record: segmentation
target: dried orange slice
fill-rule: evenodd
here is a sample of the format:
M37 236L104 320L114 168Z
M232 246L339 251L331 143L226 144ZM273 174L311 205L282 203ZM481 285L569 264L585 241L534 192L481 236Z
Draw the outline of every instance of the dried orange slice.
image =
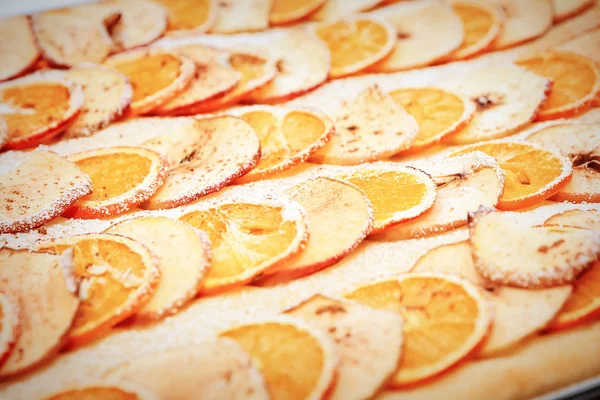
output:
M494 159L481 153L474 153L456 158L437 159L429 165L418 166L432 177L436 185L435 201L429 210L416 218L390 227L371 237L378 240L395 241L428 236L445 232L467 224L467 215L469 211L475 211L482 204L495 207L503 191L504 185L504 176Z
M554 11L554 22L560 22L564 20L572 17L584 11L588 8L594 5L594 0L552 0L553 7Z
M78 400L87 399L92 400L96 399L117 400L158 400L159 397L148 391L142 386L134 386L129 383L115 382L116 383L103 382L96 384L88 384L66 389L43 398L43 400Z
M293 1L285 0L274 0L271 10L269 21L271 25L281 25L297 21L302 19L313 13L326 4L328 0L297 0Z
M593 319L599 315L600 311L600 262L596 261L591 268L578 277L573 286L573 292L560 312L549 328L554 330L568 328L581 323ZM592 210L573 210L560 214L556 215L548 219L543 226L564 226L588 229L600 229L600 212Z
M76 288L72 283L72 277L68 272L72 264L72 258L69 254L59 257L54 255L37 253L26 250L19 251L3 248L0 252L0 291L10 293L19 304L20 331L12 351L0 368L0 378L6 378L30 370L58 352L78 310L80 301L73 292Z
M580 273L590 267L600 254L600 232L567 227L533 227L526 224L519 213L511 213L495 212L491 209L482 208L478 211L470 214L469 228L470 232L470 243L476 269L485 278L492 282L510 286L527 288L536 287L552 287L574 282Z
M360 287L347 294L346 297L377 309L385 309L399 312L404 318L404 346L401 361L389 384L394 387L400 387L416 383L442 373L466 358L473 353L486 337L492 320L492 311L481 290L468 281L442 274L426 273L414 274L404 274L397 279L378 282Z
M327 398L333 400L354 400L371 398L396 369L400 358L403 342L402 331L403 321L401 317L394 313L381 310L374 310L364 305L336 300L319 295L316 295L285 313L300 318L323 331L327 331L334 341L340 360L336 375L335 384Z
M547 102L543 105L537 117L538 120L545 120L571 117L581 113L593 106L595 99L600 93L600 67L592 60L579 54L563 51L549 51L516 61L517 64L539 75L552 79L553 87Z
M114 47L118 50L126 50L140 47L151 43L157 39L165 32L167 25L167 12L165 8L155 2L146 0L110 0L110 1L93 4L90 5L102 8L106 8L112 12L117 12L120 16L111 28L110 33L113 40Z
M390 72L427 66L440 60L458 48L463 41L465 36L460 18L454 13L449 3L436 1L426 1L422 2L404 2L390 6L368 13L369 16L379 17L389 21L394 28L395 36L395 45L390 55L371 67L368 71L377 72Z
M67 127L78 115L83 104L83 94L80 87L67 80L66 74L61 71L49 70L39 72L0 84L0 116L5 122L8 128L9 140L4 146L9 149L22 149L35 146L51 138Z
M0 57L3 61L0 67L0 81L8 80L20 75L32 67L39 57L40 53L29 21L26 16L18 16L10 18L3 18L0 22L0 37L9 38L15 38L12 40L3 40L0 44Z
M196 63L196 71L192 80L186 89L180 94L164 103L157 108L153 110L153 114L163 114L178 115L191 114L195 106L199 106L203 103L228 95L237 87L241 80L241 73L230 67L224 60L228 59L228 54L222 51L201 45L186 45L172 48L172 50L188 57Z
M192 392L197 398L208 399L224 398L229 399L268 400L269 396L263 378L258 369L257 362L234 341L226 338L215 338L201 343L160 352L156 352L150 355L136 358L117 367L109 372L108 376L112 379L143 385L164 399L181 400L188 399ZM185 364L185 368L180 367Z
M543 225L550 226L555 225L600 230L600 212L595 210L570 210L550 217Z
M493 44L493 49L501 49L514 46L533 39L542 35L552 26L554 14L553 8L551 0L494 0L493 2L502 8L506 15L506 19L503 28Z
M471 122L462 130L448 138L448 142L454 144L466 144L503 137L511 134L533 120L546 100L552 86L550 80L513 65L506 65L501 67L490 67L476 70L458 78L438 83L440 87L455 93L462 94L475 103L476 110Z
M465 37L463 42L458 49L447 56L446 60L457 60L470 58L478 55L486 51L500 33L505 19L502 9L495 4L477 0L457 0L452 2L452 8L462 21L465 32Z
M118 11L94 4L63 9L51 10L35 14L30 18L35 37L45 60L52 65L68 67L84 62L102 63L113 49L113 43L106 26L112 24L115 17L119 16Z
M445 90L431 87L399 89L389 92L390 96L408 112L416 120L419 127L418 134L408 149L401 154L413 153L435 145L445 138L460 131L471 121L476 109L474 103L465 97Z
M377 86L367 88L361 92L350 102L344 102L335 114L334 121L336 130L327 144L310 158L312 162L345 165L353 165L387 158L409 147L416 136L418 131L418 125L413 117L389 95L385 93Z
M179 219L209 234L212 250L212 265L206 275L203 293L208 294L219 292L232 287L244 285L259 275L279 267L286 260L303 249L308 239L308 231L302 209L295 203L251 203L241 202L221 205L211 208L189 212Z
M217 191L250 171L257 163L260 156L260 142L253 128L242 119L230 116L220 116L206 119L192 120L192 124L158 136L144 144L145 147L161 154L167 159L170 168L164 183L152 197L142 204L143 208L152 209L173 208L196 200L201 197Z
M190 33L188 31L192 31L195 33L202 33L207 31L211 28L215 21L218 7L216 0L203 0L199 1L181 0L153 0L160 4L166 8L168 21L166 34L181 33Z
M499 353L511 348L533 334L542 330L549 324L558 313L569 297L572 291L572 286L568 285L545 289L526 289L514 288L493 284L485 280L477 271L473 262L469 243L465 241L441 246L431 250L417 261L411 272L434 272L447 274L464 278L485 289L493 307L494 319L490 334L483 344L479 353L480 357L485 357Z
M331 68L329 74L330 78L339 78L359 72L369 67L390 54L394 47L395 35L393 27L382 19L363 17L356 17L329 22L324 22L312 27L314 32L329 48L331 55Z
M158 154L149 150L135 147L115 147L97 150L93 150L72 155L69 159L91 178L92 184L92 192L81 198L64 214L72 218L98 218L116 215L128 211L152 196L164 182L167 171L167 165L164 159Z
M390 226L413 219L424 213L433 206L436 196L436 186L433 180L425 173L417 169L389 163L387 164L377 164L363 165L335 175L339 179L346 180L363 190L372 205L374 214L374 223L371 234L379 232Z
M338 356L335 350L333 342L319 330L306 325L295 319L279 317L267 320L258 321L230 329L221 333L221 337L233 339L248 353L258 361L259 367L265 379L266 385L272 400L287 399L316 399L323 398L334 379Z
M221 0L217 2L218 7L216 20L213 26L210 30L211 33L229 33L253 31L266 30L269 26L269 16L272 5L272 0L236 1L238 0Z
M122 73L129 78L133 91L133 96L129 111L135 115L148 113L178 94L184 91L193 79L196 67L192 60L179 54L158 49L151 50L141 49L119 54L111 57L105 61L105 65Z
M547 147L558 149L562 154L567 156L572 160L573 172L572 179L553 196L551 200L577 202L600 202L600 128L594 124L557 124L538 130L527 136L527 140L535 142Z
M4 291L0 292L0 369L8 358L20 333L19 304L7 293L5 288Z
M238 182L248 182L258 180L291 168L305 161L327 143L334 132L334 125L328 116L320 112L301 108L284 108L268 106L252 106L237 109L232 113L239 116L249 123L256 132L259 138L261 147L261 153L259 162L253 169L238 180Z
M261 285L268 286L311 274L334 264L351 252L367 235L372 230L373 222L373 211L371 205L364 192L353 185L340 181L322 177L318 177L288 189L285 193L290 199L300 204L305 210L309 233L308 241L305 248L273 271L264 279L259 281Z
M571 161L556 151L544 148L536 144L517 141L492 141L484 143L467 146L453 152L452 155L457 155L475 151L480 151L495 158L506 177L505 188L497 208L505 210L512 210L531 206L541 201L549 198L561 190L571 177L572 173Z
M8 233L23 232L40 226L59 216L80 198L91 192L92 186L90 179L74 164L52 152L39 149L28 153L23 153L23 160L12 165L9 172L0 174L0 207L2 211L0 219L0 233Z
M327 0L327 2L315 13L310 17L315 20L330 20L370 9L378 5L383 0L354 0L350 2L343 0Z
M157 320L176 313L196 296L201 290L204 277L210 267L211 261L210 241L207 235L182 222L163 217L139 217L134 219L123 221L109 228L105 233L121 235L134 239L150 249L157 258L161 276L157 286L149 301L138 310L135 316L136 320Z
M40 250L58 254L68 251L73 251L73 275L79 283L78 294L81 303L69 332L67 346L72 347L83 345L101 336L113 327L137 312L149 299L157 286L160 276L157 260L147 247L132 239L123 236L108 234L87 234L38 242L35 246Z
M255 91L263 87L273 80L277 73L275 62L273 59L246 52L227 52L225 58L224 65L238 72L241 77L239 83L230 91L221 97L206 101L189 108L186 112L189 114L206 113L221 109L232 105L245 99Z
M81 111L78 117L65 131L65 137L75 137L88 136L103 128L124 115L132 101L132 88L126 76L112 69L93 64L81 64L67 71L67 79L77 84L82 88L84 99Z

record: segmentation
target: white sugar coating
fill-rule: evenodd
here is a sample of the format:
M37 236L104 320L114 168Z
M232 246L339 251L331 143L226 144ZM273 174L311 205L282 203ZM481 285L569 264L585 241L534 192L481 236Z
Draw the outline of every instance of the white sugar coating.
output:
M14 170L23 162L30 157L31 153L20 151L8 151L0 154L0 175L8 173Z
M356 285L393 276L408 271L417 260L430 249L446 244L465 240L469 237L466 229L460 229L437 236L413 240L384 243L365 241L354 252L334 266L308 277L268 289L248 287L217 296L199 299L182 312L152 326L116 329L112 335L74 352L63 354L38 371L0 386L0 398L36 398L75 383L101 377L107 371L120 363L167 349L199 343L219 331L254 318L267 317L288 308L317 293L335 297ZM474 61L453 63L449 65L396 74L352 78L328 84L315 92L323 103L346 97L344 92L356 92L374 83L380 83L386 91L396 87L424 85L457 73L468 73L474 65L507 61L506 53L517 55L519 49L483 57ZM252 184L228 187L220 192L206 197L187 207L197 207L237 198L277 198L282 190L305 179L316 176L320 168L306 163L273 179ZM112 145L135 145L159 135L152 130L129 131L130 135L114 132L109 135L100 133L100 139L55 145L66 154ZM117 221L137 215L162 215L175 218L185 212L186 206L171 210L146 212L135 211L110 221L79 221L82 225L91 224L86 228L69 226L63 218L48 226L53 233L90 229L102 230ZM598 206L563 203L539 208L523 214L524 220L534 225L541 224L550 216L572 209L598 209ZM560 25L552 31L570 31L569 36L590 28L591 24L586 16L584 21L579 16ZM565 33L556 35L551 31L549 36L525 48L545 48L564 40ZM0 235L0 243L6 235Z

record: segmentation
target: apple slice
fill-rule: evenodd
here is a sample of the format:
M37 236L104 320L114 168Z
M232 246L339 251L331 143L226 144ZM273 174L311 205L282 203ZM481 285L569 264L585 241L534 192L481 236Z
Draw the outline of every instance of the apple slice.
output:
M554 11L554 22L557 23L572 17L584 11L588 8L594 5L594 0L552 0L552 3Z
M189 45L168 47L173 51L184 55L191 59L196 65L196 71L194 76L187 88L177 96L169 100L153 110L154 114L184 115L203 103L226 96L236 89L243 75L228 64L229 53L224 51L201 45Z
M600 203L600 127L595 124L581 124L559 123L537 130L527 136L526 140L535 142L547 147L555 148L572 160L573 164L573 174L570 181L565 184L551 199L557 201L567 201L580 203L585 202Z
M103 128L124 115L132 101L133 92L128 78L116 70L89 63L84 63L70 69L67 73L66 78L80 86L82 90L84 99L81 112L75 120L66 130L64 134L65 137L75 137L88 136Z
M493 44L493 49L502 49L520 44L533 39L542 35L552 26L554 15L553 5L551 0L493 0L493 2L501 7L505 12L507 16L504 27L496 39Z
M306 247L258 283L262 286L269 286L311 274L334 264L351 252L363 240L373 227L373 211L370 203L363 192L352 184L328 178L318 177L288 189L285 193L292 200L299 203L305 210L309 234L309 238Z
M99 8L103 4L107 7L118 11L120 17L111 29L111 35L115 47L119 50L127 50L147 45L157 39L165 32L167 25L167 12L165 8L154 2L146 0L110 0L103 3L98 3Z
M465 144L504 137L516 131L533 120L548 97L551 87L551 81L534 73L513 65L507 65L500 67L490 67L476 70L457 78L437 83L443 88L460 93L471 99L476 105L475 114L470 123L462 130L448 138L447 142L453 144Z
M595 61L596 63L600 63L600 55L597 50L600 45L600 29L596 29L580 35L558 46L557 49L567 51L575 52Z
M370 237L377 240L394 241L428 236L445 232L467 224L467 215L469 211L476 211L480 205L496 206L502 194L504 186L504 176L497 163L493 158L479 152L454 158L436 159L430 162L413 165L429 174L437 185L437 194L432 207L426 212L414 219L390 227L381 232Z
M340 357L335 384L327 398L333 400L358 400L371 398L396 370L402 352L403 338L403 320L401 316L390 311L376 310L360 304L331 299L320 295L316 295L285 313L300 318L320 329L329 333L333 340Z
M218 8L216 14L216 20L210 30L211 33L233 33L247 31L255 31L264 30L269 27L269 20L272 4L272 0L253 0L249 1L229 0L221 0L217 2Z
M143 385L163 399L178 400L189 400L191 392L198 399L266 400L270 398L256 360L252 358L233 340L226 338L215 338L190 346L177 348L134 359L115 367L107 373L108 379L130 382Z
M548 329L554 330L569 328L574 326L595 319L600 313L600 262L597 261L589 270L585 272L575 281L572 295ZM553 216L544 223L545 226L564 226L600 230L600 213L596 210L579 210L575 209L559 214Z
M554 226L554 225L589 229L600 230L600 212L596 210L578 210L576 209L557 214L551 217L543 224L547 226Z
M568 285L545 289L522 289L492 284L484 279L477 271L473 262L469 243L465 241L441 246L431 250L417 261L411 272L439 272L461 277L469 280L486 290L494 308L494 320L490 334L480 350L480 355L485 357L490 356L511 348L533 334L542 330L549 324L558 313L569 297L572 291L572 286Z
M20 304L21 332L9 357L0 368L0 378L5 378L31 369L50 357L58 351L71 325L79 306L79 300L74 293L77 289L73 286L72 275L67 271L72 271L72 252L58 256L27 251L17 251L6 248L0 250L0 291L10 292Z
M490 208L482 207L477 211L469 214L470 243L476 269L484 277L492 282L515 287L528 288L552 287L574 282L578 276L595 262L600 254L600 232L567 227L538 227L526 225L520 213L497 212Z
M228 116L203 118L194 122L194 129L181 129L161 135L147 142L142 146L165 156L171 166L165 182L151 198L142 204L142 208L151 209L173 208L188 203L206 195L217 191L229 183L249 172L257 163L260 157L260 143L257 135L250 125L240 118Z
M409 147L419 131L416 120L388 94L383 92L376 84L359 93L352 102L344 102L334 118L336 130L328 143L311 158L312 162L345 165L353 165L387 158Z
M37 45L34 34L27 16L18 16L14 17L0 19L0 37L7 38L11 40L3 40L0 44L0 59L2 59L2 64L0 67L0 81L11 79L24 73L33 66L40 55L40 51Z
M20 304L9 294L8 290L4 289L0 293L0 368L9 357L20 334L21 325L20 318Z
M77 7L47 11L33 15L31 19L33 31L44 58L52 65L65 67L69 67L84 62L102 63L113 49L113 43L106 26L120 16L119 11L110 7L106 7L104 2L102 7L95 4L88 4Z
M0 174L0 201L2 213L0 220L0 233L10 233L23 232L40 226L60 215L80 198L90 193L92 189L91 180L73 163L52 152L40 149L26 154L10 168L8 172Z
M384 18L389 21L396 30L397 40L393 51L388 57L368 69L373 72L390 72L426 66L431 64L443 58L451 53L461 45L464 39L464 32L461 20L453 11L450 5L446 2L434 0L414 2L403 2L368 13L368 15Z
M105 233L121 235L134 239L151 250L157 258L161 276L157 286L149 301L138 310L135 316L136 320L141 321L158 320L177 312L194 298L201 291L204 275L210 267L211 256L210 241L206 233L196 229L189 225L182 222L163 217L149 217L136 218L124 221L110 227Z
M351 1L343 0L328 0L325 4L313 14L311 15L311 19L316 20L331 20L370 9L376 6L384 0L355 0Z

